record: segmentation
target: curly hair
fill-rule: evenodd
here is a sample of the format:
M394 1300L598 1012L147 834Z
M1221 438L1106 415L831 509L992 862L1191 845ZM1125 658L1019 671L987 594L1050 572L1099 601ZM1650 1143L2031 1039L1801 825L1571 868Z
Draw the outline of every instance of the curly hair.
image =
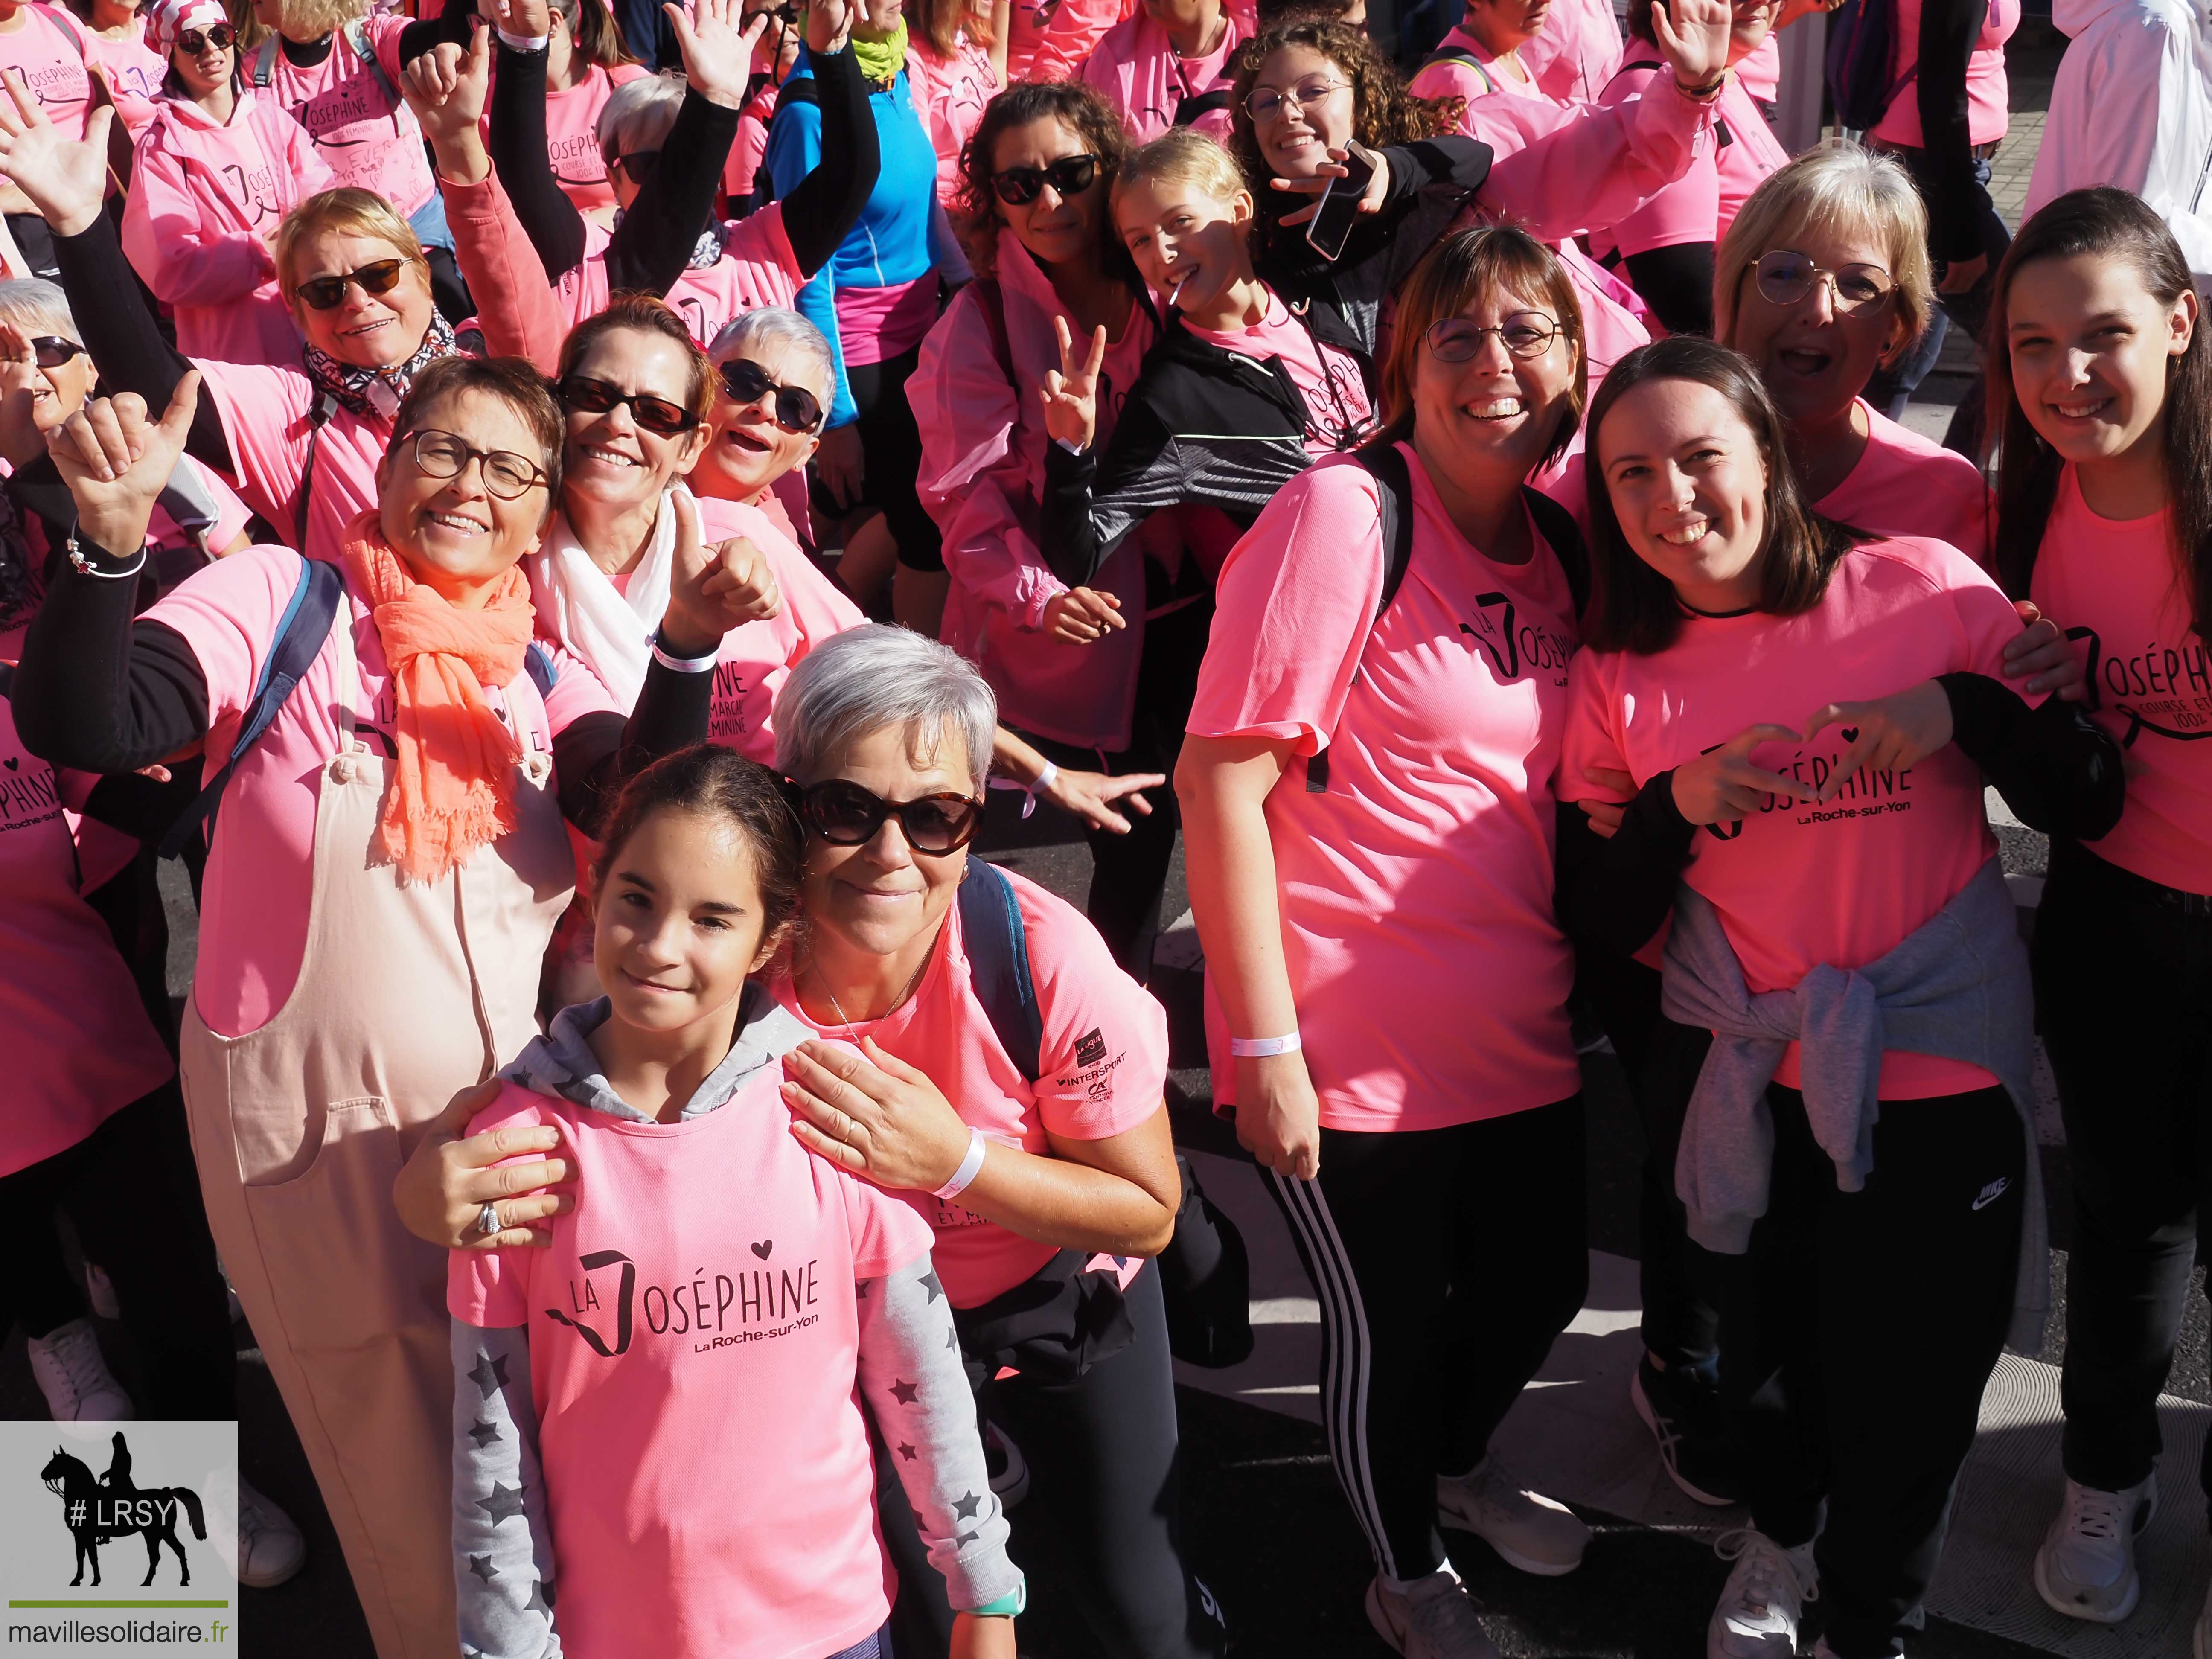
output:
M1022 81L994 96L962 149L959 160L959 182L953 209L971 264L981 276L994 276L999 229L1005 224L992 181L996 143L1006 132L1044 120L1056 120L1073 132L1097 162L1097 184L1106 200L1133 146L1117 113L1096 88L1084 82ZM1102 268L1133 287L1139 283L1125 249L1113 232L1110 215L1102 213Z
M1349 76L1354 98L1353 137L1372 149L1402 144L1449 132L1455 122L1448 101L1413 97L1401 76L1364 32L1342 23L1307 16L1277 23L1243 45L1237 57L1232 104L1231 152L1262 203L1277 193L1262 189L1271 173L1259 149L1252 121L1245 106L1261 67L1274 52L1301 45L1330 61Z

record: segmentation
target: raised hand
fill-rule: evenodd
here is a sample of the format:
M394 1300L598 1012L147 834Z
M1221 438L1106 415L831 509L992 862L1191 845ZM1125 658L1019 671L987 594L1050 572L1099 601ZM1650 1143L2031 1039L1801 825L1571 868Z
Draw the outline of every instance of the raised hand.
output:
M842 50L860 11L856 0L811 0L805 9L806 43L811 52L832 52Z
M1652 7L1652 27L1659 46L1673 70L1677 84L1687 91L1717 84L1727 67L1732 27L1732 9L1729 0L1666 0L1666 3Z
M118 557L129 558L144 546L153 509L181 457L198 404L201 376L196 369L183 375L160 422L149 422L143 401L132 392L91 401L46 434L47 450L76 503L80 530L97 546Z
M765 556L747 538L738 538L716 544L704 544L696 506L678 495L671 503L678 514L676 543L672 562L670 599L661 632L672 652L699 658L713 653L726 633L749 621L776 616L781 609L781 594Z
M696 0L695 11L688 16L681 5L663 4L678 40L689 86L714 103L732 109L741 108L750 81L756 46L771 20L768 12L758 13L749 21L743 18L742 0Z
M489 95L489 29L479 22L474 27L467 46L445 41L406 65L402 73L401 93L439 157L441 173L455 165L472 161L482 150L482 122ZM473 182L475 169L468 167L458 182Z
M1065 318L1054 317L1061 367L1058 371L1048 370L1041 394L1044 404L1047 431L1053 439L1088 451L1095 437L1097 385L1103 366L1107 336L1103 325L1095 329L1087 358L1079 368L1075 365L1073 338Z
M7 95L0 98L0 173L23 194L58 236L72 236L87 229L100 213L106 186L112 106L105 105L93 113L82 142L69 141L46 116L18 70L9 67L0 74Z
M1822 802L1834 796L1863 768L1880 769L1910 768L1952 740L1954 721L1948 694L1938 681L1931 679L1887 697L1863 702L1828 704L1809 720L1804 736L1808 744L1828 725L1841 724L1850 744L1817 796Z
M489 6L493 24L502 33L519 39L533 40L550 37L551 24L550 0L484 0Z
M1787 726L1760 723L1674 770L1672 791L1677 808L1690 824L1708 825L1754 815L1763 807L1762 796L1780 796L1809 804L1817 798L1812 787L1754 765L1748 757L1752 750L1765 741L1798 743L1801 734Z

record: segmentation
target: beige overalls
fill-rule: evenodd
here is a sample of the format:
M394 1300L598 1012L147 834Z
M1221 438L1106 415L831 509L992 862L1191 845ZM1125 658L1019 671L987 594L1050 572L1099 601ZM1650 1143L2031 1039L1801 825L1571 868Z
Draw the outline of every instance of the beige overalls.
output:
M353 701L363 695L350 626L361 614L350 598L332 635L337 656L339 750L320 768L311 908L301 973L287 1001L263 1027L240 1037L217 1036L188 1007L182 1033L182 1083L207 1212L217 1246L314 1471L380 1659L454 1659L459 1649L450 1540L451 1394L446 1253L407 1234L393 1210L392 1181L422 1130L457 1091L485 1078L532 1037L541 957L573 888L574 860L550 785L550 756L530 751L520 764L517 830L431 886L405 885L372 848L393 765L356 735ZM538 694L526 675L507 691L513 727L526 732Z

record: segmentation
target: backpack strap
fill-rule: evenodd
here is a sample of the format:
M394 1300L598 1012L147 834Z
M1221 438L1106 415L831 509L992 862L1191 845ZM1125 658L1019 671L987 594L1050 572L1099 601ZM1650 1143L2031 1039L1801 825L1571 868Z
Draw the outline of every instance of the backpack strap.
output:
M1003 290L996 277L977 276L971 284L988 329L994 361L1018 396L1022 388L1015 373L1005 319Z
M1486 94L1496 94L1499 89L1499 84L1487 64L1463 47L1444 47L1434 52L1422 63L1420 69L1440 64L1457 64L1471 70L1482 80Z
M76 52L81 61L89 64L91 61L87 41L78 27L77 19L63 5L53 5L46 9L45 15L68 39Z
M1229 109L1234 89L1228 87L1217 87L1197 94L1187 95L1179 100L1172 122L1176 127L1188 127L1206 115Z
M558 680L558 671L550 654L539 642L532 639L527 645L526 650L526 669L542 701L550 696Z
M252 75L252 83L257 88L266 89L271 85L276 55L280 42L280 36L273 30L263 41L257 53Z
M1534 526L1555 553L1567 578L1577 619L1587 611L1592 590L1591 562L1580 527L1567 507L1532 486L1523 485L1522 496Z
M961 918L963 946L969 965L971 988L985 1011L999 1042L1024 1078L1034 1084L1042 1075L1042 1017L1030 971L1025 928L1012 884L996 866L971 856L957 896Z
M314 404L309 412L310 433L295 512L295 526L296 547L305 556L308 514L313 495L316 465L323 429L340 408L335 392L320 387Z
M356 17L346 24L342 32L346 43L359 61L372 72L388 102L396 108L404 106L402 95L384 67L368 34L367 20Z
M1404 456L1395 444L1376 444L1351 451L1353 459L1371 475L1378 488L1378 531L1385 553L1384 580L1375 613L1377 621L1388 610L1402 584L1410 561L1413 521L1412 480ZM1306 759L1306 788L1309 793L1325 793L1329 781L1328 750L1325 747Z
M210 846L221 798L240 761L269 729L323 647L343 595L343 576L336 565L303 556L300 582L284 612L229 758L161 840L159 851L164 858L179 856L203 823Z

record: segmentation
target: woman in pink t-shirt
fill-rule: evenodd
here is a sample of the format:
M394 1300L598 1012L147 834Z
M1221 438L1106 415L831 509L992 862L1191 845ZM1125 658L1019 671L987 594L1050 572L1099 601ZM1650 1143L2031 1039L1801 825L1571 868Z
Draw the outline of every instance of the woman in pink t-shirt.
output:
M988 8L979 12L973 0L910 0L902 11L909 30L907 70L915 103L939 160L939 198L950 210L959 187L961 153L994 96L1007 84L1004 37L994 33Z
M1437 1534L1438 1522L1479 1534L1522 1571L1559 1576L1579 1565L1589 1534L1562 1506L1523 1491L1490 1447L1499 1422L1580 1304L1587 1275L1580 1085L1565 1009L1574 965L1553 912L1554 773L1584 562L1570 517L1523 485L1575 430L1583 389L1580 309L1557 257L1520 230L1492 227L1455 234L1416 269L1403 294L1383 390L1389 424L1367 450L1322 462L1284 484L1229 557L1177 776L1193 905L1206 952L1215 1099L1266 1171L1322 1303L1322 1415L1332 1457L1376 1563L1365 1610L1396 1652L1472 1656L1491 1651Z
M86 27L87 64L95 70L125 128L134 141L152 118L167 67L166 54L146 41L148 12L136 0L72 0L72 8Z
M548 161L558 186L577 210L605 225L611 222L619 203L601 150L597 130L599 114L616 89L649 73L629 54L605 0L550 0L546 53L544 115Z
M1675 336L1624 359L1592 405L1586 440L1595 599L1573 671L1558 788L1563 799L1626 801L1626 817L1600 847L1563 818L1563 918L1587 948L1628 954L1666 923L1664 1012L1645 1085L1688 1095L1674 1181L1719 1285L1720 1397L1741 1441L1752 1525L1717 1540L1734 1566L1709 1625L1709 1652L1785 1651L1818 1580L1827 1651L1852 1659L1899 1652L1936 1569L1957 1472L1972 1442L1983 1390L2005 1340L2039 1342L2048 1294L2033 1120L2032 1000L2014 911L1982 808L1985 776L2026 821L2057 834L2094 838L2118 817L2123 791L2118 746L2073 702L2027 703L2002 684L2004 647L2021 632L2013 604L1975 564L1941 542L1866 536L1812 513L1796 484L1780 416L1746 359L1707 340Z
M634 779L615 806L593 871L599 894L594 957L605 994L566 1009L502 1068L472 1133L555 1127L585 1188L576 1206L550 1222L549 1248L457 1249L447 1271L454 1389L453 1551L462 1647L491 1659L635 1651L676 1659L879 1659L897 1577L878 1524L878 1494L908 1508L954 1609L950 1659L1012 1659L1024 1578L1006 1555L1006 1520L989 1480L950 1303L931 1259L929 1227L900 1200L798 1144L779 1092L781 1058L815 1034L748 975L766 969L789 945L801 887L802 837L775 775L719 747L672 755ZM878 1482L871 1437L884 1448L896 1485Z
M185 356L230 362L290 364L301 353L301 334L276 277L273 244L282 221L299 203L331 187L332 177L304 130L273 99L241 83L232 25L218 0L157 0L147 37L168 58L167 77L139 139L122 228L123 250L154 295L172 311L179 349Z
M1592 247L1610 264L1617 259L1662 324L1671 332L1711 333L1713 251L1753 190L1790 157L1771 130L1753 94L1735 70L1765 43L1784 0L1748 0L1733 11L1729 74L1717 108L1714 149L1700 152L1688 173L1592 238ZM1611 106L1643 93L1666 67L1650 21L1657 0L1635 0L1627 15L1631 40L1626 64L1602 89L1598 100Z
M2200 457L2212 432L2212 348L2185 258L2157 212L2125 191L2100 187L2057 197L2025 224L1996 276L1988 385L1990 433L2001 444L1995 567L2012 592L2032 599L2082 645L2094 717L2126 751L2129 798L2117 827L2092 847L2055 837L2033 945L2040 1025L2058 1089L2075 1194L2065 1365L2064 1498L2035 1559L2033 1578L2043 1600L2064 1616L2111 1625L2128 1616L2139 1595L2134 1541L2156 1499L2156 1398L2175 1349L2193 1257L2194 1216L2208 1198L2199 1145L2212 989L2204 945L2212 928L2212 532ZM2198 1622L2197 1645L2212 1641L2210 1619Z

